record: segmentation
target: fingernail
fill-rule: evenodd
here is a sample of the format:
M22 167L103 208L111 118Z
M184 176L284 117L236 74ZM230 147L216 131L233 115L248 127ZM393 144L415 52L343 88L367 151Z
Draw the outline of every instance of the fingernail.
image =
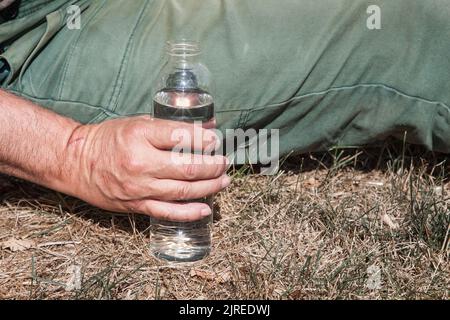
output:
M223 189L227 188L231 183L231 178L228 176L224 176L224 178L222 180L222 185L221 185Z
M204 217L208 216L212 214L212 212L210 208L205 208L200 211L202 212L200 212L202 217Z

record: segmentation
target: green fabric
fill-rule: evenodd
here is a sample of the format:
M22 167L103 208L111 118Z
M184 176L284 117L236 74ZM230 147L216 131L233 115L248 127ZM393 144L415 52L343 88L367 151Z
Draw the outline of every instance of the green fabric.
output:
M186 38L198 40L203 48L203 60L211 71L216 82L215 96L219 128L280 128L280 152L323 150L335 145L361 145L391 136L403 139L406 130L408 142L422 144L433 150L450 152L450 7L447 0L283 0L230 0L224 1L172 0L163 1L127 0L87 0L82 16L81 30L71 30L61 25L65 5L81 1L56 0L18 19L0 25L0 38L3 42L20 33L2 56L12 65L12 75L3 86L44 106L83 122L99 122L111 117L148 113L151 105L151 84L161 68L165 59L164 44L169 39ZM367 9L373 3L381 7L382 30L370 30L366 27Z

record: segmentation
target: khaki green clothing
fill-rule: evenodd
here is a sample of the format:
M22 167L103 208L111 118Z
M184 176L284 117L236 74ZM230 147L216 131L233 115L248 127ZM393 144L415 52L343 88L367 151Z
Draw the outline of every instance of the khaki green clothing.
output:
M85 123L103 121L109 118L150 112L152 85L165 60L164 44L167 40L185 38L199 41L203 49L203 62L209 67L216 83L215 98L219 128L280 128L280 152L323 150L336 145L363 145L392 135L402 139L406 131L408 142L422 144L433 150L450 152L450 8L448 0L223 0L89 0L69 1L22 0L18 16L13 20L0 24L0 41L4 48L3 57L4 69L10 69L2 87L32 100L47 108ZM80 29L74 30L67 28L67 7L71 4L79 5L82 11ZM366 25L371 15L367 10L373 3L381 8L381 29L370 30Z

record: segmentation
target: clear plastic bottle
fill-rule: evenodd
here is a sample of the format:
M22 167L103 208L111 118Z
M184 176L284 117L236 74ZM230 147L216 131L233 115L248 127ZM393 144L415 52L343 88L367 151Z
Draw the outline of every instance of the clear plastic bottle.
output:
M198 43L191 41L180 41L176 42L167 42L167 48L168 60L158 77L158 81L153 87L154 92L153 99L153 117L168 120L188 122L202 122L203 126L210 127L214 122L214 102L211 93L211 78L208 69L199 62L200 51ZM191 262L203 259L209 254L211 249L212 215L198 221L192 222L178 222L161 220L152 218L150 231L152 252L157 258L172 262ZM200 202L207 203L213 211L213 196L201 199L194 199L186 202Z

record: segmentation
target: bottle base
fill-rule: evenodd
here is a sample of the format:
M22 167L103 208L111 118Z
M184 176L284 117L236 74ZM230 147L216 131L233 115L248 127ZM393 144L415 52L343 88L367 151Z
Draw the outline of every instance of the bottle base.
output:
M196 262L205 259L210 253L210 249L195 252L189 251L191 252L185 252L181 251L177 252L165 252L154 250L152 251L153 256L159 260L171 263L183 263Z
M211 250L211 234L213 217L211 215L198 221L186 222L167 221L151 218L150 237L150 252L158 259L170 262L193 262L201 260L208 256ZM199 200L209 204L212 202L212 197Z

